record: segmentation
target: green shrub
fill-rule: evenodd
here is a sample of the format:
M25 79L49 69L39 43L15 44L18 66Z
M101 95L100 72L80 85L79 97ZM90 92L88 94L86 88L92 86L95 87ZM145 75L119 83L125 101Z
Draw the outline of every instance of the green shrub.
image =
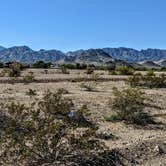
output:
M109 75L118 75L118 73L114 70L110 71L109 70Z
M149 69L146 74L146 76L150 76L148 77L152 76L155 76L154 70L153 69Z
M133 75L134 73L134 69L130 67L126 66L118 66L118 68L117 66L115 70L118 75Z
M120 120L118 115L117 114L113 114L110 116L104 116L104 119L109 122L116 122Z
M128 81L129 85L131 85L133 87L141 86L151 88L165 88L166 86L166 75L162 74L158 76L150 76L144 75L146 76L139 75L135 75L129 78Z
M53 64L49 62L50 63L46 63L43 61L39 61L35 62L32 66L34 68L46 68L44 69L51 68L49 67Z
M143 92L138 89L131 88L120 91L116 88L113 89L114 99L112 104L112 108L116 113L119 120L123 120L128 123L133 123L137 124L142 125L149 123L152 123L153 121L150 116L146 113L144 112L145 106L145 100L147 99L145 96L144 92Z
M8 73L9 77L19 77L21 74L21 69L22 71L21 64L20 63L14 62L13 63L9 65L9 68Z

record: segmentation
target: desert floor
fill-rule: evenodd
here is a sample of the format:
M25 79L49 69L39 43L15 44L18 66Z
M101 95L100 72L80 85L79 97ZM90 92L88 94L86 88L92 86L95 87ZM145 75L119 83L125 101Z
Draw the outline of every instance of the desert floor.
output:
M114 123L105 121L104 117L112 114L113 112L111 109L111 101L113 97L112 90L113 87L117 87L119 89L127 88L128 84L124 81L113 81L101 81L96 83L92 82L88 83L94 86L94 91L91 92L87 91L81 87L82 82L76 82L64 81L60 82L38 83L31 83L27 84L21 83L10 84L6 83L0 83L0 101L2 102L13 101L17 100L19 102L27 104L38 101L48 89L54 93L57 89L62 88L68 90L69 94L65 94L64 97L72 99L76 107L78 108L85 104L91 111L91 119L100 125L100 131L106 132L110 132L118 138L116 139L105 140L106 145L111 149L120 149L127 157L131 157L138 161L137 165L154 166L166 166L166 154L158 154L158 148L160 144L166 144L166 89L142 89L151 100L148 104L150 105L145 110L154 116L156 121L162 124L143 126L145 127L140 127L131 125L127 125L122 122ZM34 73L35 78L42 79L49 78L47 79L58 78L68 78L89 77L82 71L76 70L70 71L70 74L62 74L58 73L58 70L52 69L48 70L48 74L45 74L44 69L31 69ZM107 78L112 77L106 72L102 71L98 71L99 77ZM36 90L37 94L38 95L30 97L25 93L30 89ZM30 71L23 71L22 75L27 75L25 74ZM124 77L122 76L113 76L116 77Z

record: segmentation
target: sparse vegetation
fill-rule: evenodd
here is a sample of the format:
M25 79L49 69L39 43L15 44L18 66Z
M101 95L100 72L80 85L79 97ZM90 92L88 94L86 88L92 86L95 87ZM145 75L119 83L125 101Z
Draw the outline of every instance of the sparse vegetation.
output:
M130 67L126 66L119 66L115 68L115 71L117 75L133 75L134 73L134 69Z
M42 68L40 69L44 68L46 69L51 68L49 67L53 64L51 63L46 63L42 61L38 61L31 66L34 68Z
M69 91L67 89L63 88L59 88L57 91L57 93L64 94L69 94Z
M153 89L145 88L154 83L161 86L164 82L157 78L162 76L165 81L165 76L160 73L155 71L156 76L152 75L147 76L145 71L138 72L137 70L134 75L125 77L120 75L114 76L108 75L108 69L104 70L105 66L101 66L103 71L94 69L94 73L88 75L84 74L86 70L70 70L70 75L62 74L61 70L55 69L31 69L23 70L20 78L7 78L7 72L3 72L5 77L0 79L0 96L1 100L0 109L0 134L1 132L0 146L1 150L0 155L0 165L25 165L29 166L44 165L88 165L92 166L98 165L111 166L136 163L144 158L144 151L148 150L149 155L153 156L153 150L160 138L161 140L165 134L165 101L166 93L163 85L163 89ZM26 79L30 81L23 80L26 75L33 75L33 79ZM132 88L131 89L125 81L130 77L130 86L132 82ZM112 93L111 89L114 85L117 89ZM134 149L136 143L141 149ZM152 140L155 140L154 146L150 144ZM10 68L1 69L2 72ZM48 75L45 79L45 75L48 71ZM88 94L82 90L89 91ZM133 156L131 161L129 156ZM116 71L111 68L110 71ZM46 91L49 89L53 92ZM111 107L110 105L110 97L111 99ZM12 84L12 79L15 79ZM26 82L32 84L25 84ZM141 89L134 89L136 87ZM82 68L79 65L77 67ZM93 91L98 93L92 93ZM106 146L102 143L106 143ZM110 147L112 150L108 150Z
M34 74L31 70L28 74L23 77L24 82L26 83L30 83L34 81L35 79Z
M155 73L153 69L149 69L146 74L146 76L150 77L155 76Z
M85 82L81 84L81 88L83 88L85 90L90 92L95 91L96 87L96 83L91 81L92 82Z
M88 67L85 73L89 75L94 73L94 69L92 67Z
M117 114L116 119L123 120L128 123L132 123L140 125L144 125L148 123L152 123L153 121L151 117L144 111L145 107L145 100L147 100L147 97L145 97L145 93L139 90L140 89L135 89L131 88L120 91L116 88L114 88L113 91L113 93L115 97L112 103L112 108L116 113ZM114 116L115 118L115 115Z
M133 87L137 87L139 86L151 88L165 88L166 86L166 75L164 74L162 74L158 76L144 75L146 76L140 75L134 75L128 79L129 84Z
M61 73L64 74L70 74L70 73L65 66L62 66L61 69Z
M120 120L119 116L117 114L113 114L110 116L104 116L104 119L109 122L116 122Z
M9 68L8 73L9 77L19 77L21 74L21 69L22 71L21 64L20 63L14 62L13 63L9 65Z
M9 164L12 165L18 165L22 164L31 165L56 164L63 164L67 161L70 162L70 161L76 164L80 162L78 155L79 156L84 158L89 157L103 150L104 146L95 137L95 133L96 129L92 126L86 126L84 123L85 130L79 133L79 127L83 121L80 121L80 118L84 118L88 122L85 117L83 113L87 113L87 108L83 107L82 109L78 110L77 116L79 116L79 121L72 121L73 116L71 116L71 110L73 106L72 101L64 99L60 93L55 93L47 92L41 101L36 104L34 102L30 107L26 107L25 105L17 103L13 103L4 105L1 104L1 117L0 115L1 123L1 145L0 143L1 150L0 163L3 165Z

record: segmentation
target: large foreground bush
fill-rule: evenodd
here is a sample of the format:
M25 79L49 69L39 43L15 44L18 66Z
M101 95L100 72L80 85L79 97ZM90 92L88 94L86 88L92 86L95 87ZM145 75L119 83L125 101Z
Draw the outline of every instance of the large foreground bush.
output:
M44 96L42 100L37 103L32 103L30 107L26 107L25 105L18 103L13 103L1 104L0 111L0 131L1 135L0 144L0 165L13 165L22 166L26 165L30 166L45 165L57 165L64 164L72 162L74 166L75 165L82 162L85 163L88 161L88 163L92 163L90 156L94 156L97 157L98 152L102 152L104 145L99 142L95 137L95 133L97 128L92 123L88 121L86 117L89 113L89 111L86 106L82 107L79 111L75 111L74 106L71 100L68 100L62 97L62 94L58 92L56 93L47 92ZM91 165L95 165L95 160L93 162L94 164L88 164Z

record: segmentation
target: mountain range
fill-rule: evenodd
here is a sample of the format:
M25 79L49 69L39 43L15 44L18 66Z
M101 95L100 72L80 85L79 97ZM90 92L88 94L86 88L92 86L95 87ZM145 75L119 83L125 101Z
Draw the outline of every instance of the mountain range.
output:
M121 47L117 48L112 48L92 49L84 50L72 51L65 53L61 51L53 49L51 50L46 50L42 49L38 51L35 51L30 48L26 46L16 46L9 48L7 48L0 46L0 61L3 62L7 62L16 61L30 64L40 60L47 62L58 63L83 63L104 64L117 64L138 63L142 65L155 66L155 67L166 66L166 50L158 49L154 49L138 50L130 48Z

